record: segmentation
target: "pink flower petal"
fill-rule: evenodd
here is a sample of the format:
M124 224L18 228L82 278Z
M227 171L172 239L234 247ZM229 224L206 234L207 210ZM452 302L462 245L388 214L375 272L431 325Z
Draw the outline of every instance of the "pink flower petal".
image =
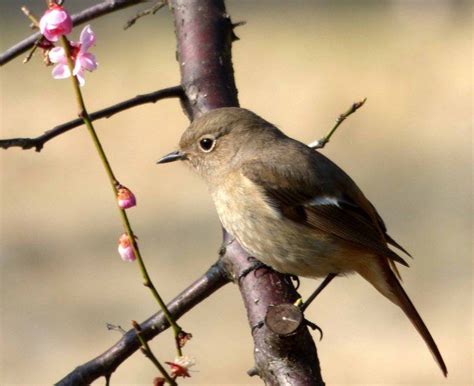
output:
M82 69L81 71L80 71L75 75L78 81L80 86L83 87L85 85L84 72Z
M118 251L123 261L132 262L136 260L136 258L133 250L131 246L125 247L119 244Z
M127 261L132 262L136 260L136 258L135 254L131 245L131 241L128 235L124 233L119 239L119 242L118 251L121 257L124 261Z
M97 67L97 63L94 55L90 53L84 53L80 55L79 55L77 60L81 62L81 67L89 71L94 71Z
M56 9L52 9L49 13L47 17L47 22L53 26L57 26L66 21L68 16L65 10Z
M64 48L60 47L56 47L52 49L49 52L48 57L49 55L49 60L53 63L67 63L67 59L65 53Z
M117 194L118 204L121 209L128 209L133 207L136 206L136 198L134 194L127 188L123 186L122 186L118 189Z
M46 28L48 24L48 18L46 16L47 14L45 13L43 17L40 19L39 26L41 34L45 35Z
M61 6L55 5L51 5L50 7L44 14L40 21L39 25L41 33L49 40L54 42L58 40L60 36L68 34L72 31L72 20L70 16Z
M71 76L70 70L69 69L67 65L65 64L60 63L55 66L52 71L52 75L54 79L64 79L70 76Z
M89 50L89 48L95 44L96 38L95 34L92 30L90 26L91 25L86 25L83 29L80 35L80 39L79 40L81 45L81 49L80 47L81 52L85 52Z
M73 75L76 76L81 72L83 72L83 68L82 67L81 62L78 57L77 59L76 57L76 61L74 65L73 71Z

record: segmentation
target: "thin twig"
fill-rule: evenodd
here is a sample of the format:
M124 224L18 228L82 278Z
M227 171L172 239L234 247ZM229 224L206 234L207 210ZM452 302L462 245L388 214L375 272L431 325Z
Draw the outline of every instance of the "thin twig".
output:
M166 1L158 1L155 5L149 8L142 11L140 11L133 17L128 20L124 26L124 30L126 30L132 26L141 18L148 15L157 13L158 11L166 5Z
M91 384L94 380L111 373L122 363L135 352L140 348L140 343L137 338L135 330L131 329L125 334L121 338L117 343L95 358L77 367L70 373L56 384L60 386L66 386L80 384ZM216 264L212 265L204 274L177 296L167 305L175 320L179 319L183 315L230 281L229 275L223 263L220 259ZM141 324L142 335L147 342L167 329L169 325L162 312L159 312Z
M132 321L132 325L141 344L141 350L144 355L151 361L163 376L169 384L173 386L177 386L176 381L170 376L166 370L161 364L152 351L146 340L142 334L142 330L140 326L136 321Z
M32 23L34 28L39 29L39 22L38 20L31 12L26 6L22 6L21 9L21 10L25 15L25 16L29 18Z
M104 0L103 2L83 10L76 14L72 15L73 26L79 25L109 13L119 10L145 2L147 0ZM0 55L0 66L2 66L18 56L28 51L41 36L42 35L38 32L31 35L8 49Z
M106 328L110 331L116 331L122 334L123 336L126 332L125 328L124 330L120 325L115 325L110 323L106 323Z
M137 106L149 103L155 103L160 100L170 98L184 98L183 90L181 86L175 86L156 91L151 93L139 95L95 112L89 114L89 118L93 121L103 118L109 118L118 113ZM35 148L37 152L41 151L45 143L54 138L72 129L84 125L82 118L78 118L54 127L40 136L32 138L15 138L0 140L0 148L7 149L11 147L19 147L25 150Z
M359 108L363 106L367 99L365 98L361 101L353 103L351 107L344 113L338 117L334 126L327 135L318 140L307 145L314 149L322 149L328 143L330 139L337 129L347 117L356 112Z
M23 59L23 63L25 64L29 62L33 56L39 46L40 43L42 39L42 37L40 37L34 42L33 46L30 50L26 57Z

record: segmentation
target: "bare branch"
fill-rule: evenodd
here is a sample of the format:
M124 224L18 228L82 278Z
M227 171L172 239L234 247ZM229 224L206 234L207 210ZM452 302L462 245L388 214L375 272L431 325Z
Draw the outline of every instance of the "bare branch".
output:
M140 11L133 17L128 20L124 26L124 30L128 29L129 28L135 24L139 19L143 17L151 14L155 14L162 8L166 5L166 1L158 1L156 4L149 8L142 11Z
M95 380L103 376L109 376L114 372L117 367L141 347L141 344L136 335L136 329L131 329L113 346L97 357L78 367L56 384L61 386L72 385L83 385L90 384ZM220 259L218 262L209 268L205 274L198 279L168 304L168 309L176 320L230 281L223 263ZM161 310L141 324L141 335L145 341L148 341L167 329L169 325Z
M108 118L119 112L144 104L151 103L155 103L160 100L168 98L184 98L184 93L181 86L175 86L146 94L138 95L130 99L123 101L111 106L97 111L90 114L90 118L92 121L104 118ZM84 122L82 118L78 118L57 126L47 131L43 135L33 138L16 138L0 140L0 147L6 149L13 147L20 147L24 150L34 148L39 152L43 147L46 142L76 127L83 126Z
M147 0L106 0L101 3L90 7L76 14L72 15L73 24L74 26L79 25L109 13L145 2ZM2 66L18 56L29 50L42 35L38 32L34 34L16 44L8 49L0 55L0 66Z
M287 277L272 270L268 267L254 270L248 254L236 241L229 243L230 237L227 233L224 240L228 245L223 259L234 277L238 278L238 284L246 310L254 342L255 367L247 372L251 376L257 375L269 386L285 385L300 386L324 386L316 347L307 326L309 325L303 316L301 309L292 304L300 297ZM285 321L286 326L277 330L271 327L276 323L270 323L269 318L274 319L271 310L278 306L285 310L285 314L280 314L281 320ZM300 317L294 319L295 314Z
M361 107L365 104L367 98L365 98L358 102L353 103L349 109L344 113L340 114L337 119L335 124L328 134L320 139L308 144L308 146L314 149L322 149L328 143L330 139L337 129L345 120L349 116L357 111Z

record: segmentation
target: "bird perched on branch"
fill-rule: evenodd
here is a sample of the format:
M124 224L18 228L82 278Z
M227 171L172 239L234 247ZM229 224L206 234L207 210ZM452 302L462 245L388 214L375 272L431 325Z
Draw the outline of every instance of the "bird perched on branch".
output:
M229 107L213 110L196 119L182 135L178 150L163 157L158 163L182 160L191 166L207 183L223 226L249 253L265 264L282 273L314 278L357 272L373 285L383 295L402 309L423 338L445 376L448 370L430 333L399 281L395 262L407 266L405 260L388 247L388 243L406 253L404 249L389 236L382 218L350 177L334 163L320 153L300 142L290 138L272 124L246 109Z

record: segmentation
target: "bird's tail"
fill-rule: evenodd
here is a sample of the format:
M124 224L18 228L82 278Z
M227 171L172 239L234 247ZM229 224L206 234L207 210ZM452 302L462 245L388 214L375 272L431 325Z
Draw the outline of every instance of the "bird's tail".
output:
M447 375L447 368L440 352L428 329L417 311L415 307L402 287L399 281L386 262L381 259L376 259L377 263L358 272L375 287L381 293L401 308L417 330L427 345L435 360L446 378Z

